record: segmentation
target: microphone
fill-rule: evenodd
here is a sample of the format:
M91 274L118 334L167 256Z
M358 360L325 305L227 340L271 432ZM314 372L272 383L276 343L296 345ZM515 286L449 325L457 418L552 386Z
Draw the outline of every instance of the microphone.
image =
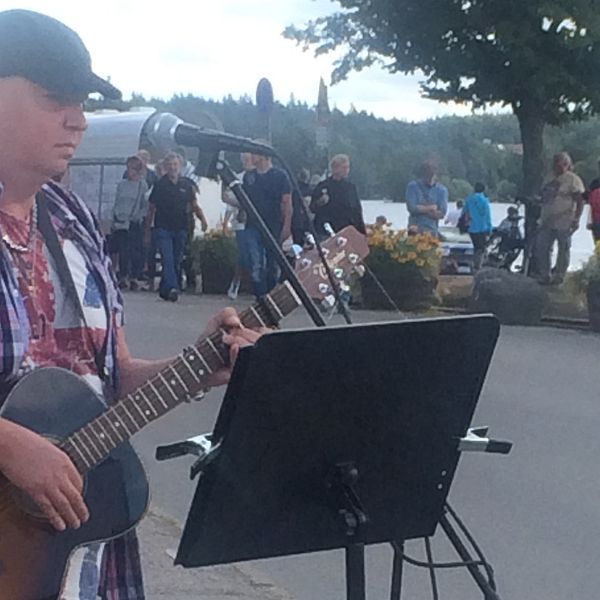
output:
M196 147L202 152L217 152L221 151L236 152L244 152L263 155L264 156L274 156L274 149L269 144L254 141L248 138L201 127L181 122L183 123L177 125L174 132L174 140L179 145Z
M142 137L147 139L160 155L170 150L176 145L198 148L200 152L217 153L221 151L238 152L246 152L270 156L276 155L274 149L268 144L254 141L248 138L227 133L186 123L171 113L165 113L155 112L145 123L142 130Z

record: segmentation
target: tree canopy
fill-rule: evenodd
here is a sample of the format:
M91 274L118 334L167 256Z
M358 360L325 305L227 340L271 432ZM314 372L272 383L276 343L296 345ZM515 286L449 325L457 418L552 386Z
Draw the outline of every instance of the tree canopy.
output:
M379 62L389 72L423 73L422 94L428 98L466 103L476 108L496 104L510 106L518 118L524 147L524 192L533 193L542 178L543 132L545 124L558 125L588 116L600 110L600 2L596 0L339 0L342 10L299 27L289 26L284 34L320 54L340 49L344 52L336 62L332 77L334 82L347 77L351 71L360 70Z

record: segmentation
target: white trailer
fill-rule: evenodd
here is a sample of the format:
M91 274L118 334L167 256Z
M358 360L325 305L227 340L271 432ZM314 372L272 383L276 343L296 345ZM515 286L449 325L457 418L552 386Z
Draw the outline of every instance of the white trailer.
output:
M160 159L170 150L175 150L177 146L173 139L173 131L182 121L172 113L161 113L152 108L141 107L125 112L106 110L86 114L88 128L74 157L70 163L69 170L63 182L81 196L100 220L103 230L108 231L110 227L117 183L122 179L125 168L126 159L141 149L149 151L154 162ZM211 228L218 226L224 210L221 200L220 185L204 178L195 178L200 190L200 202ZM186 157L193 162L197 159L197 149L189 148Z

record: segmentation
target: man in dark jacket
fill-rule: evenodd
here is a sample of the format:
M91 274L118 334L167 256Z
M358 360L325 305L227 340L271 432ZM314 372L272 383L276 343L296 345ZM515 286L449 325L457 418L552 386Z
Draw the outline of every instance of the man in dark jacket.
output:
M331 175L316 186L312 194L312 200L310 206L311 211L315 214L315 227L318 234L326 238L328 234L324 226L328 222L335 232L349 225L353 226L360 232L366 235L366 230L361 206L356 186L348 180L350 169L350 160L347 155L339 154L332 158L330 164Z

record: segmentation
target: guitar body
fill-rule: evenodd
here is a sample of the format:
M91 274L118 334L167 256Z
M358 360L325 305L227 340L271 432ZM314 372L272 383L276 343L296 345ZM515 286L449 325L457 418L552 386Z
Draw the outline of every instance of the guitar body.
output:
M85 475L84 497L90 513L90 519L77 530L57 532L28 509L26 499L18 495L5 479L0 478L0 600L39 600L56 597L60 591L69 556L77 547L94 542L118 537L136 525L145 513L149 497L148 483L141 463L130 444L125 442ZM6 418L55 441L62 440L100 415L105 407L93 389L80 377L66 370L57 368L41 368L26 376L13 388L0 412L1 417Z

